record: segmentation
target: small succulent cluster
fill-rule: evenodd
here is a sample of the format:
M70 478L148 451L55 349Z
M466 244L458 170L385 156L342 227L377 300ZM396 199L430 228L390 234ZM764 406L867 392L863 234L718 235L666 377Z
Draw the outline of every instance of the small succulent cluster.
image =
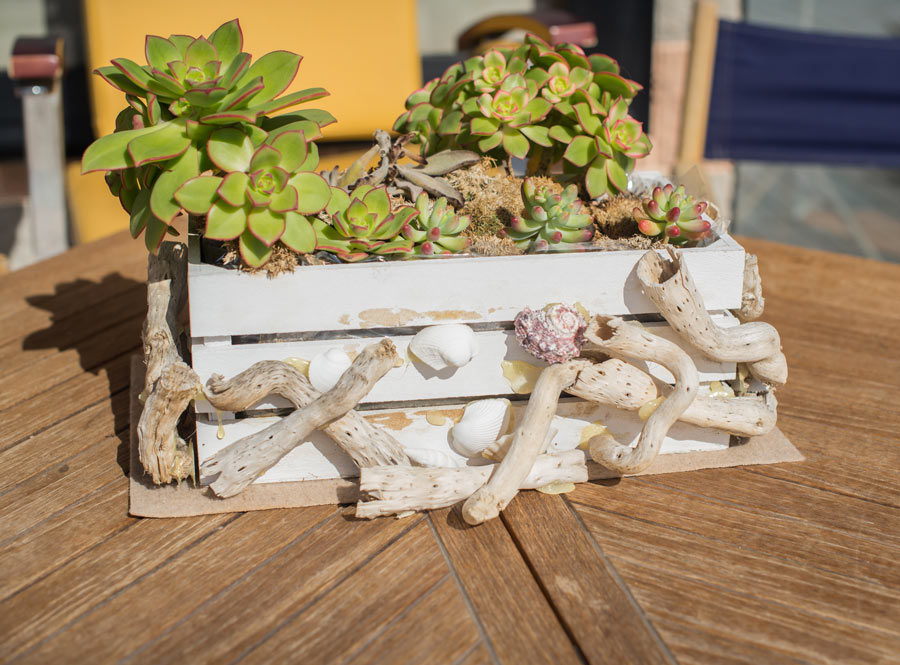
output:
M458 215L445 197L438 198L432 205L427 193L421 192L415 202L416 216L403 226L401 235L415 243L414 251L417 255L424 256L444 255L461 252L470 246L470 239L459 234L469 226L470 220L467 215Z
M328 95L323 88L312 88L282 96L297 74L301 56L285 51L274 51L253 62L250 54L243 52L243 36L237 19L219 26L208 38L173 35L169 37L147 36L145 44L146 66L121 57L95 72L126 95L127 107L117 115L115 132L97 139L84 153L82 172L107 171L106 183L131 216L131 233L136 237L143 231L147 248L155 253L176 216L186 207L180 199L188 200L198 212L208 200L213 237L230 236L237 228L244 260L252 266L266 262L273 242L307 246L310 233L303 222L291 223L317 206L327 190L325 182L297 174L314 169L318 163L317 147L312 142L334 118L325 111L312 109L274 115L298 104ZM214 181L200 175L211 171ZM188 189L181 189L190 181L196 181Z
M588 322L579 310L564 304L550 304L541 310L534 311L527 307L518 313L514 321L515 333L520 345L537 358L552 364L564 362L580 355L581 349L586 341L583 334Z
M694 202L694 198L686 193L683 186L674 187L669 184L664 187L655 187L650 198L643 200L641 207L633 208L633 215L642 234L653 237L662 235L662 240L670 244L679 245L699 240L710 235L711 223L701 217L709 205L707 201Z
M502 235L512 238L520 249L531 252L548 251L564 251L578 248L580 244L591 240L593 233L592 219L591 215L583 211L582 203L578 198L577 187L573 184L568 186L560 193L554 193L548 185L537 185L533 179L526 178L522 186L522 197L525 207L525 216L516 216L511 219L508 227L501 232Z
M517 49L494 49L448 68L440 78L431 80L407 99L406 110L395 122L396 131L415 133L425 156L447 149L466 148L502 160L512 157L528 158L528 173L546 173L551 165L562 160L565 174L572 179L583 178L585 189L592 198L627 190L627 173L633 169L635 159L648 155L651 145L639 122L628 116L628 104L642 86L621 76L616 61L604 55L587 55L574 44L551 45L531 34Z

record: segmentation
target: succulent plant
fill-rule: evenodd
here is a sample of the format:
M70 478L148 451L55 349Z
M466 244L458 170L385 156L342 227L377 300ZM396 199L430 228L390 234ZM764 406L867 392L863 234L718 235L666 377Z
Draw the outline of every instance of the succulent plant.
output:
M639 123L628 115L628 104L642 86L621 76L617 62L602 54L587 56L576 44L551 45L530 34L518 49L496 49L449 67L441 78L430 81L410 96L394 130L414 133L426 157L444 149L468 148L501 160L511 157L528 158L527 174L546 174L554 163L564 160L564 173L571 179L583 178L585 190L593 198L626 190L628 171L633 169L635 159L647 155L651 146Z
M350 194L339 188L331 188L331 198L325 211L332 223L317 218L313 223L318 249L332 252L344 261L353 262L363 260L371 254L380 255L410 255L413 251L413 241L400 235L402 228L418 213L415 207L403 205L393 210L387 188L361 184Z
M415 243L414 251L417 255L430 256L457 253L465 250L471 242L469 238L459 235L470 223L469 216L458 216L445 198L441 197L431 204L427 193L423 192L417 198L415 204L417 215L409 220L402 228L401 232L404 237Z
M653 237L661 235L664 242L678 245L699 240L709 235L711 231L711 223L701 217L709 205L707 201L694 202L694 198L686 193L683 186L674 187L670 183L664 187L655 187L650 198L643 201L641 207L633 208L633 215L642 234Z
M508 227L504 229L502 235L512 238L521 249L528 251L558 251L576 248L581 243L589 241L593 237L592 216L583 211L576 185L569 185L560 193L555 193L546 185L538 185L532 178L526 178L522 186L522 196L525 207L525 217L512 217Z
M250 140L255 151L280 133L294 131L293 140L312 163L317 160L315 145L308 142L321 136L321 127L335 121L326 111L311 109L273 116L289 107L328 95L323 88L312 88L279 97L294 79L302 57L286 51L274 51L251 63L251 56L243 51L243 36L237 19L221 25L207 38L173 34L168 38L149 35L145 42L146 66L121 57L113 60L111 66L99 68L96 73L125 94L128 106L117 115L115 131L94 141L83 154L82 172L107 171L106 183L131 216L131 233L136 237L144 231L146 247L154 253L183 207L174 194L187 182L210 170L216 177L230 175L209 153L223 148L210 138L223 126ZM256 195L269 187L267 177L258 188L254 178Z
M205 216L206 222L204 233L207 238L219 240L239 239L240 254L244 262L251 267L259 267L267 261L277 241L296 252L312 252L315 248L315 234L307 215L315 215L324 209L331 199L331 189L323 177L313 172L318 160L317 155L310 153L303 132L299 130L281 130L269 134L261 145L255 147L250 137L237 128L223 128L211 133L207 145L208 156L218 171L227 175L202 175L191 178L176 190L174 196L179 205L192 214Z

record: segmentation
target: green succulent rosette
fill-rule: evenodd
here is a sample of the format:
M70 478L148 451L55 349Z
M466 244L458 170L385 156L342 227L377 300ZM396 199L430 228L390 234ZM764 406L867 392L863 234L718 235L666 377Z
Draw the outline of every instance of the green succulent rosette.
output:
M401 235L414 243L414 254L425 257L458 253L467 249L471 242L470 238L460 235L470 224L470 218L465 215L458 215L444 196L431 203L427 193L423 192L417 198L415 203L416 215L401 227Z

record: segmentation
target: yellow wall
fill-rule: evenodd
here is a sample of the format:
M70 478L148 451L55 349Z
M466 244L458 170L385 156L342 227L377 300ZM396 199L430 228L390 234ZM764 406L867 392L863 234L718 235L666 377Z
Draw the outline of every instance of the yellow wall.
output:
M143 51L145 34L155 34L165 37L171 34L209 35L218 25L239 17L244 35L244 50L257 58L272 50L289 50L304 56L298 75L289 91L322 86L332 94L307 106L329 110L339 121L324 130L326 140L371 138L375 128L390 129L408 95L421 84L421 68L416 36L415 0L218 0L214 2L159 0L151 2L123 2L119 0L84 0L88 70L107 65L113 57L126 57L142 65L146 63ZM116 114L125 106L124 95L94 75L90 84L97 135L111 132Z

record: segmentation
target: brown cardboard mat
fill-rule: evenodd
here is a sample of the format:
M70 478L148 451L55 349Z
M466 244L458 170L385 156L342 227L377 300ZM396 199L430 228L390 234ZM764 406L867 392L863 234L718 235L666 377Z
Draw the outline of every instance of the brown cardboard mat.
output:
M343 479L257 484L252 485L238 495L227 499L218 499L208 488L194 486L189 480L179 485L156 486L149 481L143 472L138 456L136 429L142 406L138 398L143 383L144 367L140 357L135 355L132 359L130 412L131 430L131 451L129 491L129 514L142 517L183 517L196 515L355 502L359 493L356 479ZM765 436L752 438L746 443L720 451L671 454L658 456L648 469L637 475L681 472L709 468L802 461L804 457L777 428ZM600 478L618 475L595 466L590 476Z

